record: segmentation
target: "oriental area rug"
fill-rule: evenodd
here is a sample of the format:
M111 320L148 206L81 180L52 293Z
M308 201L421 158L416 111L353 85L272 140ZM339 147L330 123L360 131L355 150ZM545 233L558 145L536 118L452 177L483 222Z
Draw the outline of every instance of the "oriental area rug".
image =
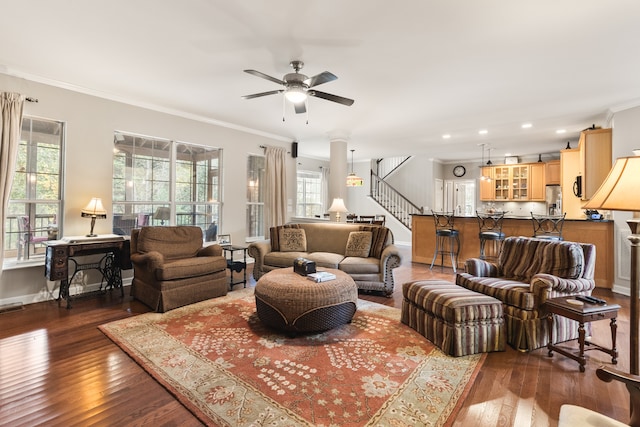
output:
M452 422L484 359L484 354L454 358L444 354L418 333L400 322L400 310L361 300L352 322L326 332L292 337L263 326L257 316L252 288L231 292L226 296L179 308L163 314L148 313L102 325L100 329L178 399L206 425L221 426L446 426Z

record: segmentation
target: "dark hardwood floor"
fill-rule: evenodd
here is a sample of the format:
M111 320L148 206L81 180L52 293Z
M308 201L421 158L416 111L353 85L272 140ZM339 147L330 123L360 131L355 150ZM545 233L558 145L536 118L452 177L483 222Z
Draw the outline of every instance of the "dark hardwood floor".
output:
M26 305L21 309L0 314L0 426L23 426L45 425L50 426L94 425L101 426L128 425L183 426L202 425L199 421L131 359L97 329L97 325L150 311L146 306L125 296L124 302L117 291L107 295L76 298L70 311L52 301ZM508 347L506 352L489 353L456 419L456 426L556 426L561 404L568 403L584 406L624 422L628 422L629 396L621 383L605 383L597 379L594 371L600 364L611 365L610 356L598 351L589 351L586 372L580 374L577 363L558 354L549 359L546 348L524 353ZM395 272L396 288L392 298L371 294L360 294L363 299L401 308L401 284L409 280L436 279L454 280L451 269L430 271L427 265L411 264L409 248L402 248L405 261ZM628 372L629 358L629 298L598 289L594 294L623 306L618 319L619 369ZM599 343L610 345L609 321L593 322L593 339ZM248 286L255 286L253 279Z

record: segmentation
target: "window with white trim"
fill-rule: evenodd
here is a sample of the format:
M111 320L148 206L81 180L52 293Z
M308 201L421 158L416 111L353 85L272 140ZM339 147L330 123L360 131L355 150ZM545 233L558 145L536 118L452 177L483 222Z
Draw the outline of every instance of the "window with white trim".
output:
M323 215L322 198L322 176L321 172L315 172L311 171L299 170L297 173L297 193L296 216L303 217L319 217Z
M62 224L62 196L64 137L64 126L63 122L38 118L23 117L19 147L7 212L5 216L4 257L6 261L13 258L19 261L26 261L35 258L43 258L46 249L44 241L57 239L61 235L60 224Z
M220 162L222 150L220 149L157 138L116 132L114 140L113 174L113 230L114 234L129 235L132 229L148 225L195 225L201 227L206 241L215 241L220 220Z
M246 226L247 240L265 239L264 222L265 182L265 156L249 155L247 163L247 191Z

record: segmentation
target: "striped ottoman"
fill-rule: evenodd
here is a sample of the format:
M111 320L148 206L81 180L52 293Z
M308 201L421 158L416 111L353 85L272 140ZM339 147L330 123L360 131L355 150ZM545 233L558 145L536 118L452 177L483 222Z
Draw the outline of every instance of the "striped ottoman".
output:
M469 290L449 282L438 280L429 280L403 283L403 300L401 321L418 332L436 345L444 352L452 356L461 356L471 354L505 350L506 337L502 303L495 298Z

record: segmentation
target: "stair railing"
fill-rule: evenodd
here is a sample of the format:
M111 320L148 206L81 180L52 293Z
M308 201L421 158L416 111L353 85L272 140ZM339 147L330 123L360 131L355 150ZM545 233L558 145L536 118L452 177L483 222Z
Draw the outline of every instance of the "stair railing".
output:
M423 208L417 206L389 184L382 179L371 169L371 181L370 195L376 202L410 230L412 221L411 214L423 214Z

